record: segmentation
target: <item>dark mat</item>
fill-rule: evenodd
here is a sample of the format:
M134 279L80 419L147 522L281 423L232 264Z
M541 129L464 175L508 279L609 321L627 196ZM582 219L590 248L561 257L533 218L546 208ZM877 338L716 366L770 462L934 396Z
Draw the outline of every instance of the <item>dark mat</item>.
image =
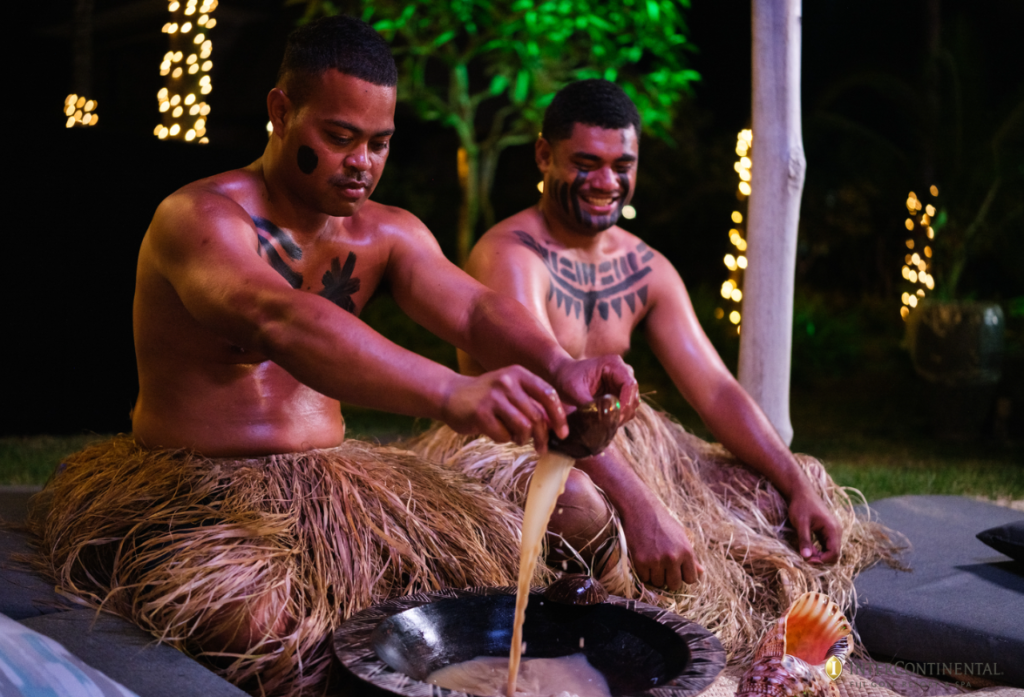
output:
M52 585L40 576L28 570L27 566L19 557L27 556L31 551L25 534L10 526L22 523L27 512L28 500L40 487L9 487L0 487L0 520L7 525L0 525L0 613L17 620L73 608L72 604L57 594Z
M914 569L907 574L879 565L863 573L856 580L859 608L854 622L866 648L874 654L909 663L907 667L918 672L937 676L947 672L978 676L1011 685L1024 686L1024 590L1024 565L996 552L974 536L988 528L1024 518L1023 512L959 496L902 496L874 502L871 507L881 522L905 534L913 548L903 559Z
M21 524L27 516L29 498L42 487L29 485L21 486L0 486L0 520L13 524Z
M154 638L133 624L121 618L84 609L77 609L23 620L22 624L61 643L67 650L89 665L143 697L181 697L185 695L208 697L247 697L246 693L221 678L194 660L167 645L158 644Z

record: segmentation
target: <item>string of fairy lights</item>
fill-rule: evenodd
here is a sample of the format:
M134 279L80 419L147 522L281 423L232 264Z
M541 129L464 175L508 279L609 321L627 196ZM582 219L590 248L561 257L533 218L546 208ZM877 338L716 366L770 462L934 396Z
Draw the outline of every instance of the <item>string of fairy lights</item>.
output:
M905 242L907 251L901 273L904 280L910 285L910 290L902 292L902 306L900 310L901 317L906 320L910 314L935 286L935 280L931 273L933 252L931 244L935 236L935 231L932 224L936 214L936 208L933 202L923 204L914 191L910 191L906 203L908 214L905 224L906 230L910 233ZM933 185L928 189L933 201L938 198L938 187Z
M157 93L158 109L162 116L161 123L154 128L153 134L160 139L177 139L189 142L209 143L206 126L211 107L203 98L212 91L211 71L213 67L211 57L212 43L207 34L216 26L217 20L211 16L218 5L218 0L170 0L168 7L172 20L164 24L162 32L168 34L170 50L165 54L160 65L160 74L165 77L165 86Z
M742 284L744 271L747 267L747 242L744 235L744 225L746 204L751 192L751 171L752 129L743 129L737 136L736 153L739 158L733 165L739 179L736 196L740 206L731 215L733 226L729 231L729 239L736 252L726 254L723 260L730 277L721 285L720 294L728 303L727 307L718 307L715 311L715 318L721 320L727 316L730 323L736 326L736 333L740 334L742 315L741 311L743 295Z
M64 105L64 113L67 118L66 123L66 128L71 128L77 126L95 126L98 122L98 116L96 109L98 104L97 101L78 94L71 94L66 97Z

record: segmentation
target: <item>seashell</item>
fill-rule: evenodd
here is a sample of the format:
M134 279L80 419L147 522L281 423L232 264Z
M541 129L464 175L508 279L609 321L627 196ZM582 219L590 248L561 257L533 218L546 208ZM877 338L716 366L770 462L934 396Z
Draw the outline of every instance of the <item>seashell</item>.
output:
M579 408L567 416L567 422L570 430L568 436L563 440L552 434L549 438L549 447L576 459L580 459L594 455L602 451L613 439L618 427L621 405L615 396L607 394L597 398L594 402Z
M798 598L762 639L757 648L754 662L741 678L736 696L794 697L801 694L810 697L839 697L838 688L826 672L826 662L833 656L844 662L852 649L850 625L838 606L822 593L809 592Z
M572 605L594 605L604 602L609 597L609 593L597 579L585 574L563 574L560 578L548 586L544 592L544 597L553 602Z

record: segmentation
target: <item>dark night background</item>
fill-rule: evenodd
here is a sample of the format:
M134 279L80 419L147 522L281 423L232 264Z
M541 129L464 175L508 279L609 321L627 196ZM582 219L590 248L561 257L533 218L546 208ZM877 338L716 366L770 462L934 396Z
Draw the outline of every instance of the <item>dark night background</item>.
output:
M300 12L278 0L221 0L213 34L213 87L207 146L159 141L151 134L157 118L158 65L168 45L160 29L168 14L165 0L96 0L92 93L99 102L99 127L66 129L60 105L72 88L71 35L73 0L24 3L12 23L18 33L8 64L8 164L5 365L3 434L127 431L137 387L131 332L131 309L137 248L160 199L191 180L247 164L259 156L266 139L265 94L272 85L285 40ZM798 264L798 323L815 311L822 320L856 314L855 329L900 337L899 275L906 191L926 188L918 162L912 111L900 110L853 85L855 75L881 74L920 84L926 55L925 2L810 0L803 7L803 108L807 169ZM626 226L668 255L683 275L701 312L714 306L715 292L727 274L720 259L728 250L728 215L735 205L734 143L737 131L750 125L750 3L742 0L695 0L688 14L694 67L703 76L675 126L675 149L645 137L635 204L639 215ZM962 119L970 133L988 133L1024 95L1019 49L1024 12L1018 0L942 3L943 39L969 58ZM391 158L374 199L409 208L426 222L452 255L458 202L454 133L419 121L400 105ZM964 290L978 297L1003 301L1024 295L1024 247L1019 216L1014 236L979 252L965 270ZM530 146L504 153L493 198L500 218L535 202L537 178ZM905 157L888 152L864 134L836 127L838 114L843 122L863 124L906 148ZM855 339L839 335L834 352ZM716 336L727 354L735 346Z

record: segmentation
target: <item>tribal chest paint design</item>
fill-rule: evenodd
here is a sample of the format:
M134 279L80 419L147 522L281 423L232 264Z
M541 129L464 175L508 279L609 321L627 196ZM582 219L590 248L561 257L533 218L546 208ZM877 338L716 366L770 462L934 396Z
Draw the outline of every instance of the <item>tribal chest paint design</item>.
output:
M589 329L595 310L603 320L608 320L613 311L618 318L622 318L624 310L636 315L637 308L646 306L648 298L648 284L642 282L653 270L649 263L655 254L645 243L638 244L635 250L599 264L584 264L559 255L554 251L545 247L525 231L515 230L515 234L522 244L540 256L548 270L551 280L547 299L556 301L556 308L563 309L567 317L573 314L578 318L582 318Z
M268 220L254 215L252 219L257 228L258 246L258 254L268 260L272 268L276 271L295 289L300 289L304 280L303 275L291 267L274 245L275 241L287 258L293 261L301 261L303 254L302 249L296 244L289 234ZM349 252L343 265L338 257L332 258L330 269L323 274L322 281L324 287L318 294L333 302L346 311L356 314L356 306L351 297L360 291L361 284L360 279L353 277L357 256L354 252Z

